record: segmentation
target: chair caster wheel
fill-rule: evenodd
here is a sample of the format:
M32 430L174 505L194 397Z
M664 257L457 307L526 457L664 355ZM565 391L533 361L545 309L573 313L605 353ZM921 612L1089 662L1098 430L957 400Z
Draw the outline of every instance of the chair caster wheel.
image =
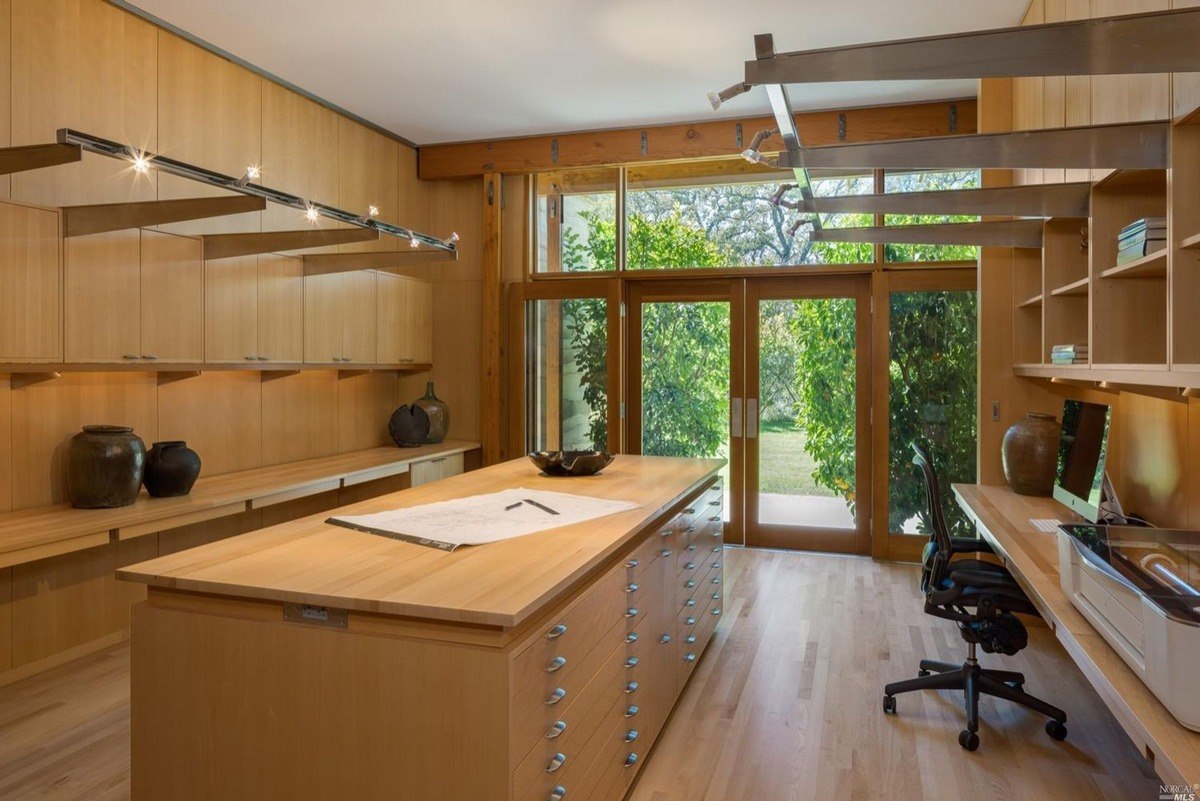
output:
M979 738L978 733L967 730L963 730L960 734L958 738L959 745L964 749L968 751L975 751L979 745Z
M930 671L921 668L918 672L918 677L926 677L932 674Z
M891 695L885 695L883 699L883 703L882 705L884 713L889 714L896 714L896 706L895 697Z
M1055 720L1051 720L1047 722L1045 729L1048 735L1053 739L1057 741L1063 741L1067 737L1068 731L1064 723Z

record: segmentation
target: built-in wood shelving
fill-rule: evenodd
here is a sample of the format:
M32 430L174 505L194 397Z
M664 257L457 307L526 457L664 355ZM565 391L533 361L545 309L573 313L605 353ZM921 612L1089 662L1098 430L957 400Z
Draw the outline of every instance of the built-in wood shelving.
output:
M263 198L245 195L233 195L224 197L212 197L63 207L63 236L70 237L197 220L265 210L266 202Z
M1018 304L1018 308L1041 308L1043 304L1043 295L1040 293L1033 296Z
M0 374L10 374L14 376L43 376L42 380L50 380L65 372L150 372L162 374L189 374L196 375L205 372L253 371L270 374L330 369L345 373L356 372L385 372L416 373L427 372L432 369L432 364L427 362L397 363L354 363L351 367L338 363L284 362L219 362L189 363L154 361L132 362L25 363L0 363Z
M1179 246L1182 249L1196 249L1200 248L1200 234L1189 236L1181 240Z
M1167 270L1167 252L1165 249L1149 254L1131 262L1106 269L1102 273L1102 278L1165 278Z
M1090 277L1085 277L1051 290L1051 295L1055 297L1087 297L1090 281Z

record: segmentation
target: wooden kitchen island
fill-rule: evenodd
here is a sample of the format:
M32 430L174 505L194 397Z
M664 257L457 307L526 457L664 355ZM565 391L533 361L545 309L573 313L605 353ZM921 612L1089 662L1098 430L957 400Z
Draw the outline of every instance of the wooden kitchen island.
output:
M417 801L614 801L624 796L722 615L723 498L718 460L621 456L600 476L570 479L543 478L527 460L516 460L343 508L337 514L362 514L522 487L633 501L639 508L600 519L451 553L326 524L327 512L124 568L119 577L149 584L148 599L134 608L132 627L132 796L135 801L410 799Z

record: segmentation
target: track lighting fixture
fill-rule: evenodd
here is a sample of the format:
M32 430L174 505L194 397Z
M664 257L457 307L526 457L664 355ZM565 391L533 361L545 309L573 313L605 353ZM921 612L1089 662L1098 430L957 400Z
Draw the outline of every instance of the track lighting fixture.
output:
M132 164L134 172L140 175L145 175L149 172L150 164L149 160L141 153L135 153L132 158Z
M817 227L814 219L798 218L788 230L786 234L790 237L795 237L798 233L801 227L805 225L809 225L814 229Z
M795 210L800 208L801 203L795 203L784 200L784 195L790 191L798 188L798 184L781 184L769 201L773 206L786 208Z
M718 111L722 104L746 92L751 88L748 84L739 82L719 92L709 92L707 96L713 111Z
M251 180L258 180L261 176L261 168L257 165L249 165L242 177L236 181L236 185L240 187L244 187L248 185Z
M447 239L443 240L447 245L453 245L459 241L459 236L456 232L452 232L450 236Z
M305 212L306 219L311 223L317 223L320 218L320 211L316 206L308 205Z
M415 249L419 247L420 243L416 236L410 233L410 247Z
M750 163L771 166L777 166L778 160L766 157L760 151L762 144L773 135L778 134L778 129L770 129L757 132L750 143L749 147L742 152L742 157Z

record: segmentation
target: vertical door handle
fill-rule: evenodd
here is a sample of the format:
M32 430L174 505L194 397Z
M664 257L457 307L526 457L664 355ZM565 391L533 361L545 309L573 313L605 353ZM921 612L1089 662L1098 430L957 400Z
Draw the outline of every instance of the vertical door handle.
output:
M745 436L750 439L756 438L758 431L758 399L754 398L746 399L746 432Z
M731 420L730 424L731 428L731 436L735 438L740 438L743 434L742 398L731 398L731 413L730 411Z

